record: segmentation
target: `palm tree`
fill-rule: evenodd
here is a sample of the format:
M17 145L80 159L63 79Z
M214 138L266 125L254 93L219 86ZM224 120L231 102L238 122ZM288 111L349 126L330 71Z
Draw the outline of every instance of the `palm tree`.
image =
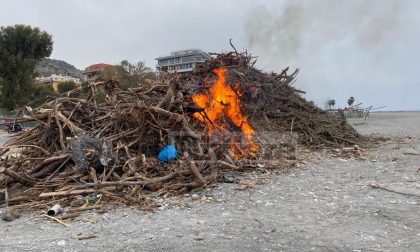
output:
M334 99L330 99L330 101L329 99L327 103L330 109L335 106L336 101Z
M347 102L349 106L350 108L351 106L351 104L352 106L355 100L353 96L351 96L348 100Z

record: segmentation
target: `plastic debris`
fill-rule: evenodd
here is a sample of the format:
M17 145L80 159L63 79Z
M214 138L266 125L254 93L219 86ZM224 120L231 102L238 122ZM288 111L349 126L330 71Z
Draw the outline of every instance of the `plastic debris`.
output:
M92 204L96 203L98 199L97 195L93 194L89 194L88 197L88 201L91 205Z
M161 150L158 156L158 158L160 161L168 163L169 162L177 158L177 152L176 147L172 145L169 145L167 146Z
M59 214L62 210L62 206L58 204L55 205L51 208L48 210L47 214L50 216L55 216Z

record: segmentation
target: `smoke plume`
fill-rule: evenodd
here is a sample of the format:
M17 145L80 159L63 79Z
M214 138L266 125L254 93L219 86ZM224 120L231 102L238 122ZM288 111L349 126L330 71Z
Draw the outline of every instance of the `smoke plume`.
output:
M413 95L412 91L420 91L416 74L420 70L417 63L420 52L418 47L420 35L419 19L417 11L420 6L420 2L391 0L375 1L304 0L298 1L288 0L278 9L269 9L263 5L251 10L246 17L245 27L247 46L252 53L259 56L259 67L267 71L278 71L287 66L302 68L298 82L294 85L307 91L307 98L312 99L320 105L326 98L335 98L343 108L349 96L355 96L356 102L363 102L365 106L371 105L382 106L386 105L390 110L403 109L420 109L420 102L407 100L406 96L416 99Z

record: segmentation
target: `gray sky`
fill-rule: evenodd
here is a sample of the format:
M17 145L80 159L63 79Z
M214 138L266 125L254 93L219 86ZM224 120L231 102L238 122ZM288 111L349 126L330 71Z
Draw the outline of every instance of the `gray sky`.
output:
M174 50L197 48L213 52L226 51L230 49L228 41L231 37L238 49L247 49L259 58L258 67L268 71L279 71L286 66L299 67L301 71L295 86L308 92L306 97L319 103L330 97L336 99L338 104L344 106L348 97L353 96L365 105L386 106L388 110L420 110L420 83L418 75L420 69L420 1L410 0L375 0L367 1L303 0L299 1L285 0L259 1L209 0L158 0L142 1L70 0L66 1L48 0L0 0L0 26L23 24L37 26L53 35L54 49L51 58L64 60L80 69L95 63L117 63L124 59L131 61L145 60L148 66L155 66L154 58L165 55Z

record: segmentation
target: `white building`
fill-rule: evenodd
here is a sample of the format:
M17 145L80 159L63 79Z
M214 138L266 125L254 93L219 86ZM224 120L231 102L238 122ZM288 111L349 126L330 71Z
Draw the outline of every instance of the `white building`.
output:
M158 71L177 72L181 73L186 72L191 72L196 65L205 61L211 59L211 56L207 53L201 50L195 49L188 49L190 50L185 50L173 52L168 56L166 56L155 58L158 62L156 67Z
M36 77L35 79L38 83L49 84L53 86L54 91L57 91L58 89L58 84L64 82L71 81L75 83L77 85L75 86L80 86L81 82L81 80L80 79L69 76L65 76L53 74L47 77L41 76L43 77Z

